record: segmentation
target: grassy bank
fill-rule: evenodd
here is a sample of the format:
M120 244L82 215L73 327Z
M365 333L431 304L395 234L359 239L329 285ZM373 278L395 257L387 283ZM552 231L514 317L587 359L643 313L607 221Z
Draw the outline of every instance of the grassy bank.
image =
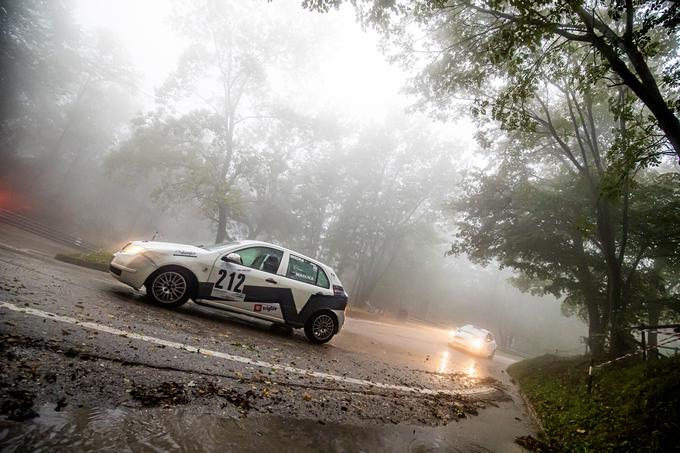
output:
M59 254L55 256L55 259L65 262L97 270L104 272L108 272L109 264L112 258L112 253L108 252L101 252L97 253L85 253L63 254Z
M615 364L595 370L592 396L587 394L587 370L590 359L583 357L565 359L552 356L543 356L516 363L508 368L508 373L517 380L521 388L533 406L545 431L546 441L561 450L572 451L677 451L680 445L680 357L653 361Z

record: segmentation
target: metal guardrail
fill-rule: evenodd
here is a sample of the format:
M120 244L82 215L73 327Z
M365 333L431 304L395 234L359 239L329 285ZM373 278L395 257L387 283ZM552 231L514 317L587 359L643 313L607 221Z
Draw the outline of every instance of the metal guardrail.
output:
M433 321L429 319L420 318L409 314L405 317L405 321L413 323L420 324L443 329L451 329L452 326L448 323Z
M15 212L0 208L0 221L18 228L74 248L89 252L98 252L102 249L97 245L72 235L65 233L31 218L22 215Z

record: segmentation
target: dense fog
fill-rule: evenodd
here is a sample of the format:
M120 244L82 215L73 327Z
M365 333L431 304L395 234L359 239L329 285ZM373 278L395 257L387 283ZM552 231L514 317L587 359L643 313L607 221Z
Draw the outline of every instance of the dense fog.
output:
M46 223L112 251L131 240L152 239L201 245L253 238L286 246L333 266L350 294L349 313L377 313L387 318L423 321L447 328L472 322L494 332L501 345L529 354L553 351L583 352L588 316L572 287L538 284L563 271L551 265L538 269L521 263L549 258L521 248L524 242L545 241L547 250L556 240L544 234L542 225L568 217L582 204L556 153L537 158L539 151L557 145L541 142L546 136L515 133L526 117L501 116L492 120L470 115L469 92L450 97L447 106L439 105L443 83L435 84L436 68L421 72L430 61L416 52L404 56L399 38L359 25L349 4L325 13L288 2L222 1L162 2L48 1L30 0L2 2L2 103L0 165L0 207ZM595 142L617 143L605 93L578 113L581 90L567 91L568 106L560 97L562 85L546 77L534 101L537 121L546 128L569 129L568 120L586 112L602 129ZM522 212L553 209L547 220L511 220L499 211L481 212L510 196L517 202L533 197ZM630 187L647 187L658 174L677 174L677 163L661 155L638 172L643 181ZM673 298L678 284L670 259L661 274L666 295ZM632 199L631 205L668 196L651 190ZM662 265L646 254L641 262L646 272ZM575 213L586 231L592 227L590 213ZM670 202L677 207L677 185L670 181ZM488 92L502 91L504 82L499 75ZM498 252L500 237L512 237L506 251ZM543 119L548 110L558 119L551 125ZM554 197L553 189L571 197L566 202ZM574 166L587 165L588 159L576 155ZM529 187L523 183L549 180L545 185ZM419 40L424 49L438 40ZM566 141L572 146L580 137L572 135ZM638 241L632 228L628 242ZM514 225L517 230L493 232ZM542 131L523 125L532 134Z

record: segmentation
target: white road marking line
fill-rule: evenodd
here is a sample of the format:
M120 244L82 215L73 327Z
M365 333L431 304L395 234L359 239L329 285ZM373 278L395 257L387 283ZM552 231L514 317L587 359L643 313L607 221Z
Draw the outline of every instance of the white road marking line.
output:
M172 348L201 354L205 356L221 358L226 360L259 367L283 371L293 374L300 374L317 378L368 387L429 395L441 394L466 396L487 394L494 391L489 387L479 387L471 389L449 390L439 390L376 382L294 367L286 365L275 364L240 356L202 348L127 331L92 322L82 321L77 319L27 307L21 307L5 302L0 302L0 308L5 308L13 311L40 317L112 334Z

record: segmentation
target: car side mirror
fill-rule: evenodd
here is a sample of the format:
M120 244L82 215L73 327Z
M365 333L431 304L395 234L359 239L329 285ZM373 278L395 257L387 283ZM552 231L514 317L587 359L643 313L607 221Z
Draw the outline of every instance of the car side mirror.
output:
M241 256L237 253L229 253L221 258L222 261L233 263L237 264L242 265L242 260Z

